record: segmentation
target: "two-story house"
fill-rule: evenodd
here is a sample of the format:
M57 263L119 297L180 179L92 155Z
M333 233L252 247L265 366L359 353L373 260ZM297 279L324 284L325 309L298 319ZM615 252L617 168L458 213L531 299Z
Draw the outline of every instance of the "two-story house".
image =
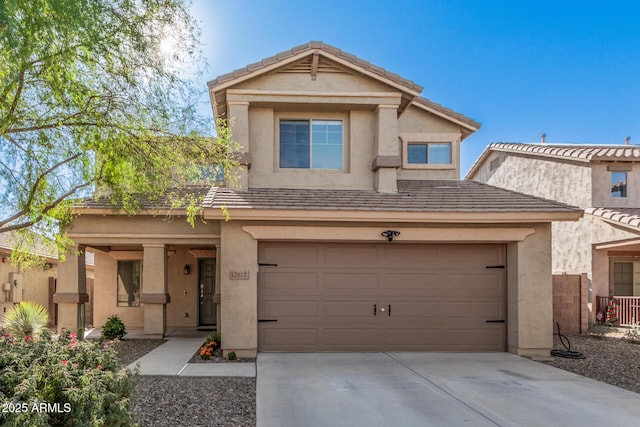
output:
M592 322L606 314L606 300L611 295L615 295L620 305L618 315L622 324L632 324L638 320L638 307L640 290L640 147L631 145L577 145L495 143L489 145L468 173L466 179L486 183L516 191L570 204L584 209L586 215L577 222L554 223L552 227L553 273L579 274L586 273L591 280Z
M579 208L459 179L460 143L479 128L479 123L420 96L421 86L322 42L311 42L219 77L208 83L215 116L233 119L233 137L241 148L237 187L184 188L204 194L204 222L191 228L175 209L168 221L157 205L149 205L135 217L120 215L96 201L81 209L69 233L78 245L95 249L95 324L117 313L130 328L140 327L150 336L162 336L168 329L214 326L221 331L224 350L234 349L239 356L253 356L258 351L384 351L389 350L506 351L531 355L548 355L551 344L551 221L575 221L583 214ZM67 322L61 326L76 329L84 301L80 256L69 256L60 268L62 286L56 298Z

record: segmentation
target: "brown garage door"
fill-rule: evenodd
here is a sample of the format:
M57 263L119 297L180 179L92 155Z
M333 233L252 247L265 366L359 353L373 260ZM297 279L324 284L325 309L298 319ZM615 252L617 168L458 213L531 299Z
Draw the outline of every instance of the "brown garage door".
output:
M506 317L506 294L505 245L426 245L402 244L277 243L266 242L259 245L258 309L259 351L505 351Z

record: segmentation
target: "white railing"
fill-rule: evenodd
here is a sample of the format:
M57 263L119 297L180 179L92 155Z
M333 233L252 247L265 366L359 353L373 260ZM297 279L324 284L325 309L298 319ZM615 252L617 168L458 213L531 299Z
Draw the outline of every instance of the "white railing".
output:
M626 296L614 296L617 321L617 324L624 326L632 326L640 323L640 297ZM611 297L598 297L598 304L599 308L605 316L604 321L606 321L607 306L610 306Z

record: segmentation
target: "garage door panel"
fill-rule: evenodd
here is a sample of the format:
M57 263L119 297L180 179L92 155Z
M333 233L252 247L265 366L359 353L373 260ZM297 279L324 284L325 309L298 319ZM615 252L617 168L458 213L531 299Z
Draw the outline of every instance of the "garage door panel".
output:
M378 328L327 328L323 330L324 344L336 348L353 348L357 347L365 349L379 348L380 344L380 334Z
M321 265L333 267L340 266L348 266L351 268L377 267L380 262L378 258L379 250L377 246L356 244L325 245L323 252L323 257L320 261Z
M504 246L500 245L441 245L441 250L442 262L448 264L455 262L458 268L462 270L480 270L484 269L488 266L504 265L505 261L505 253Z
M264 301L260 304L262 308L261 313L262 316L284 319L288 317L317 317L319 314L319 303L315 300L311 301L289 300L276 300L274 301Z
M420 271L414 272L384 272L384 288L398 291L405 290L407 295L441 295L443 279L442 274Z
M467 301L448 302L446 309L448 319L479 319L486 320L497 319L503 315L502 304L498 301L484 301L471 300Z
M284 295L297 292L306 294L310 292L317 292L319 279L317 272L311 272L289 271L274 271L261 273L261 287L270 294L279 295Z
M341 272L330 272L324 273L323 284L323 288L335 292L342 294L356 294L361 295L363 290L374 290L380 288L379 278L378 274L369 272L339 271Z
M280 267L293 266L316 266L320 251L320 247L315 244L311 244L300 243L293 245L285 245L274 243L261 243L259 250L259 262L266 264L276 264Z
M390 302L382 306L386 311L380 314L389 318L390 321L402 320L406 318L420 318L427 322L437 321L446 314L446 307L441 301L427 300L410 301L388 300ZM389 305L391 308L391 316L388 315Z
M385 267L392 266L397 269L414 268L418 267L426 269L441 267L440 254L440 248L437 246L428 246L422 245L422 247L415 245L384 245L384 258L383 262Z
M491 273L463 274L453 272L445 275L447 281L444 281L442 289L447 294L453 296L481 296L502 297L505 293L505 288L506 284L500 274Z
M370 320L377 301L373 300L369 301L352 301L330 300L323 303L323 315L330 318L340 317L339 321L344 322L345 318L348 318L354 321L358 319Z

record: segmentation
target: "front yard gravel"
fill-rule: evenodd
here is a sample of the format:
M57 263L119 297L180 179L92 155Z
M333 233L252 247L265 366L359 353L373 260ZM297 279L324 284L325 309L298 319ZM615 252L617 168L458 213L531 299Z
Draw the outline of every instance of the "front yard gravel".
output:
M640 394L640 344L633 344L624 339L608 337L604 338L595 338L584 335L568 335L572 350L582 352L587 357L584 359L570 359L559 357L553 357L553 361L543 362L553 366L562 369L635 392ZM565 349L560 343L558 337L554 336L554 349Z

